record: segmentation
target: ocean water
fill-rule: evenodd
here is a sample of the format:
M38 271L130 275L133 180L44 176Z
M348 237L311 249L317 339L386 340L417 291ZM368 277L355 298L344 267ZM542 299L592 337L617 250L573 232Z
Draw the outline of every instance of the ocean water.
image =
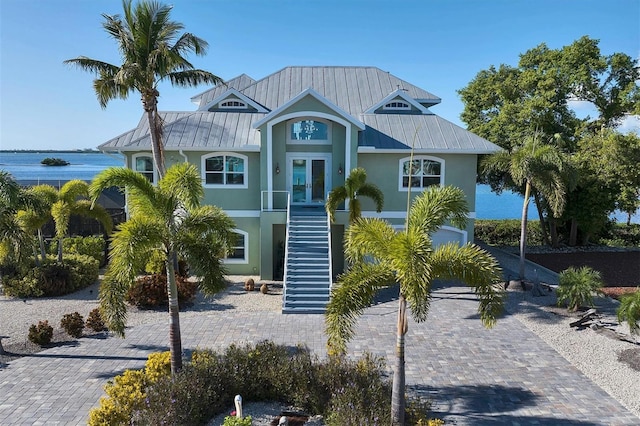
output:
M96 152L45 152L41 153L25 152L0 152L0 169L10 172L17 181L33 184L44 182L51 184L62 184L71 179L92 180L95 175L109 167L118 167L124 165L124 158ZM523 201L523 196L506 191L499 195L493 193L488 185L478 184L476 190L476 219L520 219ZM48 157L61 158L71 163L67 166L55 167L40 164L41 160ZM538 219L536 208L532 200L527 218L534 220ZM617 211L612 215L619 222L626 222L626 215ZM640 223L640 211L632 217L632 223Z

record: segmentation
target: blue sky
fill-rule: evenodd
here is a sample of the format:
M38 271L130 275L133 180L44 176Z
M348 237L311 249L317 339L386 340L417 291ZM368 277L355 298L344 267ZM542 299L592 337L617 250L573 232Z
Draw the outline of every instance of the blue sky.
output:
M457 0L271 0L173 0L173 19L184 23L187 30L208 41L210 46L207 56L191 58L194 65L227 79L243 73L259 79L288 65L363 65L376 66L438 95L444 101L432 111L458 125L463 106L456 91L467 85L479 71L502 63L516 65L519 54L543 42L553 49L564 46L584 35L599 39L602 53L624 52L636 58L640 57L640 0L540 0L536 1L502 0L467 1ZM101 27L102 13L116 14L121 12L121 1L115 0L0 0L0 149L73 149L94 148L101 143L136 126L143 112L137 95L131 95L127 101L114 100L102 111L93 93L92 75L63 64L63 60L82 55L119 64L118 51ZM194 110L190 97L205 90L204 86L182 90L162 84L159 108L163 110Z

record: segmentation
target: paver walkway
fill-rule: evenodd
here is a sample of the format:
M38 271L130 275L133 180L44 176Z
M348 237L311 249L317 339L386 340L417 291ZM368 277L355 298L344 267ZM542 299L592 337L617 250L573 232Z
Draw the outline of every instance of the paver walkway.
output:
M582 374L512 316L505 315L492 330L485 330L476 316L477 302L467 287L440 287L435 290L428 320L421 324L410 323L406 349L407 385L416 391L430 396L439 415L455 425L509 424L527 425L639 425L640 420ZM101 339L81 338L75 346L59 347L13 361L0 372L0 425L29 424L86 424L89 409L97 404L105 381L129 368L141 368L150 352L166 350L167 324L139 325L128 330L127 339L111 338ZM231 343L256 342L267 339L286 344L304 343L321 356L325 355L325 339L322 315L284 315L273 312L241 312L230 310L222 312L202 313L202 317L183 319L182 324L183 347L187 348L223 348ZM394 346L395 301L388 301L369 308L359 322L357 335L350 346L350 352L358 355L365 351L392 358Z

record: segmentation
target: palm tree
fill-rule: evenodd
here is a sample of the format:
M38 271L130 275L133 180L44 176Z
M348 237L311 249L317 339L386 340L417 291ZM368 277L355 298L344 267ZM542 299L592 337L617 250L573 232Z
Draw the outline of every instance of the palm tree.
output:
M159 96L158 85L161 81L168 79L172 84L184 87L192 87L202 83L218 84L222 81L219 77L209 72L197 69L185 58L185 54L192 52L198 55L204 55L208 46L207 42L189 33L180 34L185 25L170 19L171 6L161 4L155 1L141 1L133 7L132 0L123 0L124 16L103 14L103 28L117 43L123 61L120 66L82 56L65 61L87 71L96 73L97 77L94 81L94 87L100 106L104 109L109 101L117 98L126 99L130 93L136 91L140 93L143 108L147 116L152 145L152 153L159 177L165 176L165 167L162 137L162 119L158 113L157 105Z
M487 174L498 172L507 173L515 184L521 187L524 186L524 198L521 221L519 276L520 281L525 280L525 261L528 209L532 190L542 197L551 210L552 216L557 217L563 212L566 201L565 197L567 189L563 174L565 163L561 152L553 145L540 143L537 134L525 141L523 145L515 148L512 152L500 151L485 158L482 164L482 173Z
M414 200L408 213L405 230L398 232L387 222L377 218L359 218L346 230L345 255L352 265L351 269L339 277L326 312L326 332L329 339L328 344L331 354L345 354L346 344L354 335L354 327L358 317L371 303L376 292L395 283L399 284L399 304L397 320L397 337L392 396L392 425L404 425L405 398L404 341L408 328L407 317L407 303L415 320L421 322L426 320L431 296L431 285L435 279L458 279L473 287L480 301L479 311L482 322L488 327L493 325L503 306L503 292L495 285L501 278L501 271L495 258L472 243L461 246L451 243L432 248L431 234L448 222L457 227L465 228L467 210L464 192L456 187L430 187Z
M29 236L22 226L17 217L17 211L30 203L21 187L13 178L10 173L0 170L0 260L10 259L14 264L19 265L23 256L24 250L29 244Z
M125 168L110 168L97 175L91 186L92 199L96 199L103 190L114 186L126 189L130 216L129 220L121 225L112 237L109 268L100 289L101 309L111 330L123 336L126 320L125 294L151 255L157 252L161 253L165 263L170 317L170 333L171 370L174 374L182 368L182 357L177 289L175 275L174 260L178 254L187 260L192 271L200 277L200 288L207 294L213 294L224 287L224 270L219 259L233 244L233 221L220 209L211 205L199 206L204 192L199 174L194 166L188 163L180 163L171 167L155 187L140 173Z
M79 215L93 218L99 221L104 227L106 234L110 234L112 230L112 221L108 212L100 205L91 202L91 201L85 198L89 196L89 184L81 180L71 180L64 184L57 193L57 200L51 205L51 215L55 224L56 237L58 241L58 262L63 262L63 241L67 234L70 220L72 215Z
M326 209L332 223L335 219L335 212L340 204L349 200L348 209L349 207L349 222L352 223L361 216L361 204L358 197L369 197L375 202L377 213L381 212L384 202L384 197L382 192L376 185L366 182L366 170L363 168L354 168L346 179L344 186L334 188L329 194L326 204Z
M52 218L51 213L52 206L58 199L58 193L52 185L35 185L29 188L25 191L28 197L32 199L33 203L22 210L18 211L18 219L25 229L32 234L36 232L40 253L40 257L44 260L46 257L46 252L44 238L42 232L42 227ZM37 266L39 263L37 249L34 248L34 258Z

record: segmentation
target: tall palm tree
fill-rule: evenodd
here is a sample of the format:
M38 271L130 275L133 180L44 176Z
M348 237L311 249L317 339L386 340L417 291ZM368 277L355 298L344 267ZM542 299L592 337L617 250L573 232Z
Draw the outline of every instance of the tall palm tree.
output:
M212 294L224 288L223 269L220 258L233 244L233 221L220 209L211 205L199 206L204 192L199 174L194 166L188 163L180 163L171 167L155 187L140 173L125 168L110 168L97 175L91 185L92 199L96 199L103 190L114 186L126 189L130 218L112 236L109 268L100 289L100 304L110 329L123 336L126 320L125 294L152 254L158 252L162 254L166 268L170 321L169 335L172 373L179 371L182 365L182 356L177 288L175 276L174 259L178 254L187 260L191 270L200 278L200 288L207 294Z
M17 217L17 211L30 203L21 187L13 178L10 173L0 170L0 262L8 259L18 265L23 257L22 255L29 243L30 237L21 224Z
M340 204L349 200L349 222L352 223L361 216L361 205L359 197L370 197L375 203L378 214L382 209L384 202L384 197L382 192L376 185L366 182L366 170L363 168L354 168L346 179L344 186L334 188L329 194L326 204L326 209L332 223L335 218L335 212Z
M399 305L398 309L396 350L392 394L392 425L404 425L405 397L404 341L408 329L407 314L407 303L416 322L426 321L431 297L431 285L435 279L458 279L473 287L480 302L479 311L482 322L489 327L493 325L503 306L503 293L496 284L501 278L501 272L496 260L489 254L473 244L458 246L454 242L433 248L431 234L447 222L464 229L468 212L463 191L454 187L430 187L414 199L407 217L407 222L403 231L398 232L387 222L377 218L359 218L346 230L345 255L352 265L351 269L339 277L326 312L326 332L329 338L328 345L331 353L342 354L346 352L346 343L354 336L354 327L358 317L371 303L378 289L399 283Z
M525 263L528 209L532 190L544 198L545 204L549 206L554 217L558 217L565 208L567 188L564 175L565 162L562 154L556 146L540 142L537 134L525 141L523 145L515 148L512 152L500 151L485 158L481 167L484 174L499 172L507 173L516 185L524 187L524 199L522 211L521 222L519 273L519 278L522 282L525 278Z
M64 184L57 193L57 200L51 205L51 215L55 224L56 237L58 241L58 262L63 262L63 241L67 234L70 220L72 215L79 215L93 218L99 221L103 226L107 234L110 234L112 230L112 220L108 212L100 205L93 203L86 198L89 196L89 184L81 180L71 180Z
M82 56L65 61L87 71L96 73L97 77L94 81L94 87L100 106L104 109L109 101L117 98L126 99L131 92L136 91L140 93L144 111L147 116L152 145L152 155L160 178L165 175L164 151L162 139L162 121L157 108L159 94L158 85L162 80L169 80L172 84L184 87L192 87L202 83L217 84L223 82L219 77L209 72L197 69L186 59L185 54L192 52L198 55L205 55L208 43L190 33L180 33L184 28L184 24L170 20L171 7L154 1L141 1L134 6L131 0L123 0L124 16L103 14L103 29L117 42L123 63L119 66Z

